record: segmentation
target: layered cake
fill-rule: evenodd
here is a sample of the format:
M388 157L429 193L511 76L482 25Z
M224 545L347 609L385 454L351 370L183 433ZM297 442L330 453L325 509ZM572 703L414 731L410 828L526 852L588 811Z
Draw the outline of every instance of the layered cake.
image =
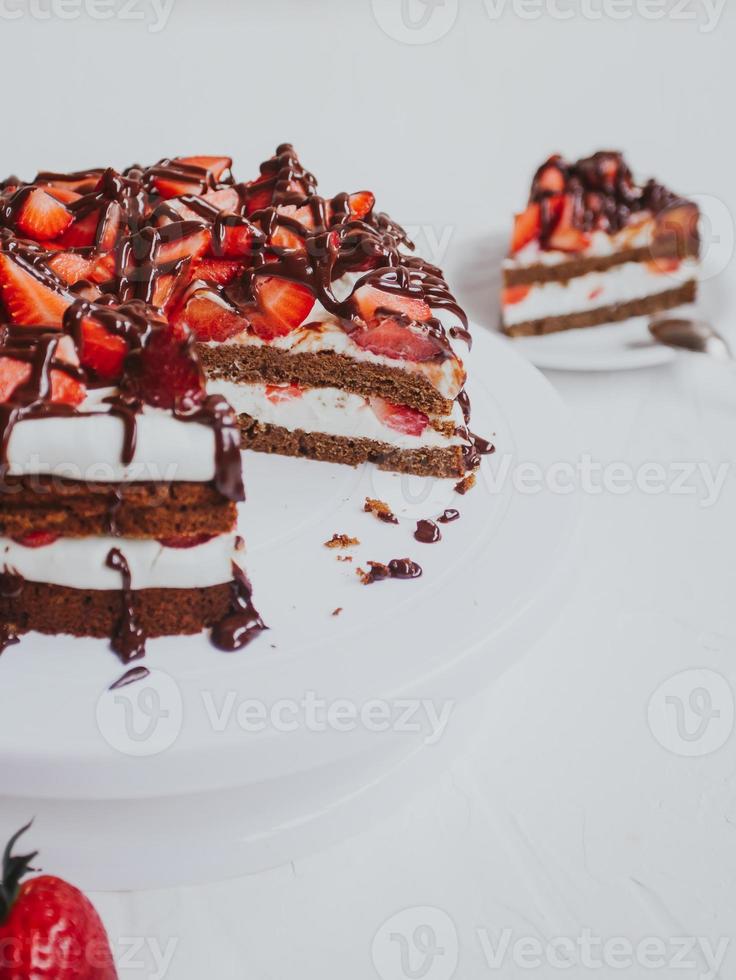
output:
M215 644L229 650L243 645L264 627L250 601L250 587L241 566L242 543L236 534L237 502L244 498L236 417L221 397L208 394L191 339L177 337L142 304L97 304L80 297L72 301L59 324L0 326L0 649L28 630L110 638L112 648L125 663L143 657L146 637L211 630ZM45 274L35 265L36 250L5 241L0 266L22 282ZM126 350L115 369L111 356L100 373L92 365L98 358L95 347L85 348L86 331L122 341ZM6 288L2 295L8 309L16 295Z
M653 180L638 185L620 152L600 152L573 164L553 155L535 173L527 208L516 217L510 252L503 266L502 327L509 336L527 336L624 320L633 316L648 315L694 301L696 296L700 246L698 207L694 202L682 199Z
M404 231L376 207L370 191L322 198L290 145L282 145L251 182L236 182L227 156L165 158L152 166L38 174L30 184L12 176L0 184L0 468L0 614L5 642L26 629L109 637L124 660L140 656L145 635L193 632L209 627L220 646L238 646L261 628L239 560L235 504L243 497L239 447L356 465L365 461L408 473L468 479L489 444L471 434L462 355L470 343L467 321L438 268L416 256Z

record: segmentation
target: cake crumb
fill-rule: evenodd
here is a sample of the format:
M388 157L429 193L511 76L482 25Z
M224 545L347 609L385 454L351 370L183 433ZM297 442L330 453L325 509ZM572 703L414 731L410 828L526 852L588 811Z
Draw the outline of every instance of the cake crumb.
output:
M422 575L422 568L409 558L393 559L386 564L369 560L370 571L360 568L356 569L356 573L364 585L389 578L398 579L416 579Z
M380 500L372 498L366 498L363 510L368 513L372 513L380 520L386 523L398 524L398 520L391 510L388 504Z
M349 555L337 555L336 557L337 561L346 562L351 562L353 561L353 557Z
M463 495L469 491L476 483L476 475L472 472L462 479L459 483L455 485L455 491L460 494Z
M342 613L343 609L343 607L336 607L338 608L334 609L331 615L334 617L336 617Z
M332 549L353 547L359 545L360 543L359 539L350 536L346 534L341 534L335 533L330 540L324 542L324 546Z

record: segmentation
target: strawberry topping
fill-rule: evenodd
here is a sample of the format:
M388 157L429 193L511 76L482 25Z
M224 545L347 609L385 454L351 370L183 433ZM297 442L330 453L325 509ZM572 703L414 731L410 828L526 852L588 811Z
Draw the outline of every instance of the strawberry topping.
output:
M40 276L39 279L8 253L1 253L0 258L0 295L7 314L11 322L23 325L42 324L48 326L60 327L63 314L72 301L72 297L45 284Z
M203 544L213 539L216 535L212 534L203 533L199 534L171 536L157 539L161 545L168 548L181 549L185 549L195 547Z
M394 359L400 359L418 362L428 361L442 356L444 352L441 344L425 325L413 324L398 316L394 315L375 319L367 327L359 327L351 332L351 339L362 348L375 354Z
M303 323L313 308L315 299L310 289L302 285L273 277L260 277L256 285L258 309L246 314L253 330L261 339L270 340L277 336L286 335Z
M41 188L35 188L28 195L17 217L17 228L20 235L39 241L56 238L72 223L73 217L64 204Z
M178 337L167 324L154 327L145 339L143 347L128 358L124 386L129 393L156 407L187 412L200 405L206 396L204 376L198 360L194 354L190 336Z
M408 406L389 402L381 398L375 396L370 398L370 405L377 418L385 425L394 430L404 434L415 436L421 436L429 423L429 418L423 413Z
M25 547L32 548L38 548L47 546L54 543L60 536L53 532L39 530L28 532L21 536L16 536L12 539L17 543Z
M265 386L265 394L267 399L271 402L275 404L292 401L296 399L301 398L304 393L303 388L297 384L293 383L284 385L273 385L269 384Z

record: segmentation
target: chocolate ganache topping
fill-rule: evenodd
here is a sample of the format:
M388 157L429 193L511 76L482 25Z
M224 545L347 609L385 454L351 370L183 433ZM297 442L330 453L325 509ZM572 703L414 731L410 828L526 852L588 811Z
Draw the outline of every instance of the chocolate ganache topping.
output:
M615 233L623 229L637 213L648 212L656 217L666 210L683 207L696 213L695 205L684 200L654 180L638 185L621 153L614 151L601 151L572 163L554 154L537 171L532 182L530 204L538 204L540 208L540 226L539 241L543 248L551 247L550 240L560 223L586 233L596 230Z

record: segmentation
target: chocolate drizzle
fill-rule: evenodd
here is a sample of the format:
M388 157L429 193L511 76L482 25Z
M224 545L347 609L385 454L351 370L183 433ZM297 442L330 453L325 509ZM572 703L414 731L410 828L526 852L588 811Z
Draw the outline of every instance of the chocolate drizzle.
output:
M115 548L108 553L105 564L110 568L120 573L122 579L121 600L122 609L118 620L114 628L111 640L111 648L118 655L122 662L126 664L145 656L146 636L137 619L137 615L134 605L131 573L126 559L119 549Z
M435 543L441 540L441 533L437 524L430 520L423 519L418 521L414 534L414 538L421 543Z
M408 558L393 559L387 564L369 561L370 571L366 572L359 569L357 571L362 581L366 585L389 578L398 579L416 579L422 575L422 569L417 563Z
M230 609L220 622L213 627L211 637L213 643L217 648L227 652L232 652L241 649L251 642L259 633L268 628L263 622L252 602L252 588L246 574L237 564L233 563L233 580L231 584L231 594Z
M460 518L460 512L456 509L452 508L448 508L436 519L440 523L445 524L453 522Z
M130 669L109 686L108 690L117 690L142 680L150 676L150 671L144 666L138 666Z
M558 201L564 193L569 203L568 223L581 231L588 232L598 229L614 234L625 227L632 216L645 210L655 215L683 201L661 184L651 180L641 187L636 184L631 171L620 152L612 151L601 151L573 163L565 160L559 155L552 156L537 170L532 183L530 202L539 204L541 226L540 243L543 248L550 247L549 241L559 219Z

